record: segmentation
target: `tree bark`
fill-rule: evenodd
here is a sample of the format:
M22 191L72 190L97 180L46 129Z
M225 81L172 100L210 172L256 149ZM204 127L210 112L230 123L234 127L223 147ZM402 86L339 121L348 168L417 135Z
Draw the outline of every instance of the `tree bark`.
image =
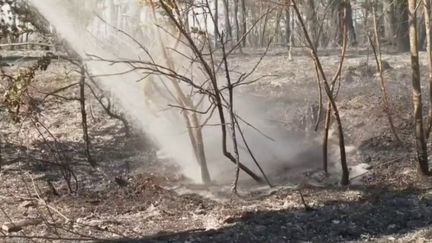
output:
M352 10L352 7L350 1L346 1L346 16L347 25L349 36L349 42L350 46L354 46L357 45L357 38L354 25Z
M267 39L266 36L267 27L269 18L268 5L265 11L267 12L265 16L262 28L262 30L260 34L260 46L262 47L266 46L266 43L265 43ZM264 9L264 6L263 7Z
M410 48L411 58L412 80L412 94L414 110L415 127L416 143L416 148L418 160L418 174L423 176L429 174L428 164L427 147L423 125L422 103L421 86L420 79L419 60L418 56L417 35L417 16L416 12L417 0L407 0L409 9L409 30Z
M95 167L97 165L96 164L91 155L90 150L90 140L88 132L88 128L87 117L85 99L85 83L86 75L85 68L83 65L81 68L81 75L79 84L80 90L80 104L82 123L83 134L83 138L85 145L85 153L88 161L91 166Z
M284 8L281 7L277 12L276 20L275 33L275 39L276 37L277 41L280 41L281 39L281 34L282 32L280 26L281 21L284 9Z
M384 41L390 44L393 45L395 44L395 36L396 32L395 27L395 19L396 21L395 14L395 5L394 0L384 0L383 3L383 12L384 32Z
M393 135L396 141L401 145L403 144L398 135L393 120L391 113L390 105L390 101L386 87L385 82L384 74L382 57L381 50L380 36L378 30L378 26L377 15L375 5L372 9L373 17L373 25L375 41L375 45L371 37L369 36L370 43L375 57L375 59L379 73L381 91L382 91L383 95L382 99L383 109L387 116L388 121Z
M404 52L410 50L410 43L408 17L408 6L407 1L403 0L399 1L395 1L397 12L398 19L397 19L396 23L398 23L397 34L396 33L397 46L399 50Z
M218 4L219 4L218 0L214 0L214 9L215 7L214 14L214 34L215 48L219 47L218 46L219 38L218 34L219 36L218 28L219 30L218 23L219 23L218 19L219 15L219 11Z
M296 28L294 19L290 20L291 27L290 25L290 27L289 38L289 45L288 56L288 60L292 61L293 59L293 55L292 55L294 44L294 36L295 30ZM290 11L290 15L294 17L295 12L293 8L289 8L288 11Z
M2 155L3 151L2 146L3 143L1 133L0 135L0 169L2 168L3 164L3 153Z
M239 0L234 0L234 20L236 31L235 29L236 37L236 41L239 41L240 39L240 25L238 17L239 17L239 13L238 15L239 9Z
M333 22L335 27L334 38L333 44L337 46L338 45L342 45L343 41L344 21L344 13L343 0L336 0L331 4L333 4L332 9L332 14Z
M245 0L240 0L241 2L241 32L242 36L244 36L247 30L247 13ZM246 45L246 38L243 38L242 45L244 48Z
M291 22L290 17L291 19L290 12L290 8L289 6L290 0L285 0L285 5L286 5L284 10L285 12L285 44L288 48L291 43L290 44L291 26Z
M311 39L314 43L314 47L317 48L318 46L318 41L316 37L318 24L316 12L315 8L315 4L314 0L306 0L305 5L305 14L307 29Z
M342 170L341 181L341 185L349 185L349 170L347 164L346 157L345 144L342 124L338 108L333 96L333 89L327 78L320 60L316 50L313 46L313 43L308 33L307 28L303 20L299 10L296 4L295 0L291 0L292 2L292 6L298 19L308 45L311 50L311 54L314 61L316 67L323 80L324 89L332 109L334 117L336 121L339 141L340 157ZM340 75L345 54L346 50L346 31L344 31L344 43L342 51L342 55L340 64L338 71L332 81L333 87L336 80Z
M229 4L228 0L221 0L223 1L224 9L225 24L225 28L226 36L229 38L225 38L229 41L232 41L233 37L232 28L230 20L229 5Z
M430 0L423 0L424 10L424 21L426 32L426 48L428 55L428 66L429 72L428 76L429 80L429 111L428 126L426 132L426 139L429 139L430 134L432 127L432 39L430 22L431 20L430 13L431 15L431 4Z
M425 47L426 41L426 34L425 21L424 8L422 9L417 9L417 13L421 14L420 15L420 18L417 24L418 28L418 45L419 51L424 51L426 46Z

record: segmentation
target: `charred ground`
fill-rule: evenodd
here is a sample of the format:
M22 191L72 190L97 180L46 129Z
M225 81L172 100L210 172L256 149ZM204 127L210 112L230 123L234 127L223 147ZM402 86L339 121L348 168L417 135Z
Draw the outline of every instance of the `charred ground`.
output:
M241 196L232 195L227 184L216 184L206 188L196 185L180 174L175 164L157 159L157 150L145 136L136 130L130 137L125 136L123 124L105 114L92 96L88 93L89 127L92 157L99 163L99 169L90 168L85 158L78 101L63 99L77 95L77 89L69 89L60 93L61 97L50 97L44 100L46 93L76 81L77 77L67 71L72 68L64 61L54 61L46 72L39 72L29 91L38 109L22 109L37 116L57 140L45 141L30 118L19 124L12 123L6 110L2 108L1 131L4 135L2 149L3 162L0 177L1 223L29 218L43 218L42 224L24 227L21 231L0 234L6 241L26 242L31 238L37 241L70 240L141 242L239 242L342 241L427 241L431 239L432 195L430 181L416 179L413 146L413 128L411 110L409 59L406 55L384 55L389 67L385 72L396 126L405 145L400 146L393 139L380 103L381 95L373 61L366 65L367 57L353 52L348 57L338 99L348 143L356 148L349 160L350 165L365 163L371 166L371 170L361 178L361 184L342 188L323 179L313 179L313 183L303 183L300 189L310 210L303 205L298 188L282 184L272 189L265 189L243 182ZM317 103L314 70L309 57L299 54L290 62L282 51L268 54L254 75L271 75L244 89L267 104L263 116L290 131L303 133L314 140L316 136L311 128L311 108ZM55 164L60 154L77 177L79 190L70 194L59 166ZM250 69L261 54L234 55L230 60L235 70ZM338 60L337 54L323 57L328 73L335 71ZM308 161L318 167L321 161Z

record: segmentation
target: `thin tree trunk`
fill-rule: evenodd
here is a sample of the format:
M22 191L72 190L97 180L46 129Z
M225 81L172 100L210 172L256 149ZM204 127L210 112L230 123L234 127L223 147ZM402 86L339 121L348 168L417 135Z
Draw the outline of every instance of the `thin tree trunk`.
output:
M211 179L208 168L207 163L204 147L201 124L199 123L197 115L193 112L188 111L184 111L183 114L186 124L188 131L189 136L194 153L195 157L196 158L201 170L201 178L203 183L207 185L207 184L211 183ZM183 103L182 106L189 107Z
M288 56L288 60L291 61L293 60L292 51L293 53L294 41L295 25L295 21L296 20L292 19L290 21L291 24L289 36L289 45ZM293 8L290 8L290 10L287 10L291 12L290 16L294 17L294 14L295 12Z
M409 14L409 30L410 48L411 58L412 80L412 91L414 110L415 127L416 143L416 147L418 159L418 174L423 176L429 174L428 164L427 147L423 125L422 103L421 86L420 79L419 60L418 56L417 35L417 19L416 12L417 0L408 0Z
M234 163L238 168L242 170L250 176L257 182L263 182L263 179L239 161L228 151L227 140L227 125L224 112L224 104L223 99L216 74L210 63L206 59L204 54L196 44L192 37L187 33L182 25L178 20L175 14L172 12L171 7L167 2L161 1L161 6L165 13L175 26L184 40L188 45L202 68L202 71L207 75L210 84L213 90L212 99L217 110L218 115L220 123L220 127L222 135L222 151L225 157L229 159L229 161ZM225 57L227 56L224 48L223 53ZM155 8L152 9L155 15Z
M234 20L236 31L235 29L236 37L236 38L237 43L240 39L240 26L238 18L239 6L239 0L234 0Z
M401 51L409 51L410 49L409 27L408 20L409 20L408 13L408 5L406 0L402 0L398 1L393 2L396 4L397 8L397 14L398 18L396 22L398 23L398 29L396 38L397 42L398 49Z
M382 61L381 46L379 37L377 17L376 16L376 10L375 5L372 9L373 17L375 41L375 45L370 37L370 42L373 50L377 66L379 73L380 81L380 85L383 95L382 102L384 110L387 116L391 131L397 142L401 145L403 144L398 135L395 127L393 121L390 108L390 103L388 95L385 84L384 73Z
M368 26L369 10L369 8L365 8L364 13L363 26ZM369 32L367 28L364 28L364 37L365 35L367 40L369 33ZM367 62L368 64L369 56L369 45L367 48ZM369 0L366 0L366 4L368 5L370 4Z
M234 156L235 166L236 164L234 183L233 181L232 192L237 193L238 182L239 178L240 170L240 156L238 148L237 140L236 135L236 120L234 110L234 103L233 88L234 88L231 81L231 77L230 75L226 53L225 45L222 45L223 60L223 64L226 71L225 72L225 76L226 78L229 95L228 106L230 125L231 136L231 140L233 144Z
M334 38L332 43L336 46L341 45L343 41L343 30L344 26L343 19L343 5L342 0L336 0L333 2L332 11L332 15L333 23L335 26Z
M277 13L276 20L275 32L275 36L279 42L281 34L280 24L282 17L282 13L283 15L284 8L281 7L278 11Z
M2 146L3 143L1 135L0 136L0 169L2 168L3 164L3 153L2 155L3 151Z
M290 0L285 0L285 9L284 7L285 15L285 43L288 48L290 44L291 27L290 16L290 8L289 6Z
M314 45L309 35L299 10L296 4L295 0L291 0L293 8L294 9L308 44L311 49L312 57L317 68L320 74L323 79L324 88L328 99L331 104L334 116L336 120L339 139L339 144L341 165L342 169L341 184L344 185L349 185L349 172L346 159L345 143L342 124L339 113L338 108L334 99L332 89L328 81L320 61L316 50L313 45ZM333 84L340 74L341 69L345 52L346 45L345 44L342 53L342 57L338 71L332 81ZM346 43L346 33L344 38Z
M346 1L346 17L347 25L349 36L349 40L350 46L354 46L357 45L357 38L355 30L353 17L352 8L350 1Z
M247 13L245 0L240 0L241 2L241 26L242 24L241 31L241 35L244 36L245 34L247 30ZM246 38L244 37L243 38L242 46L245 47L246 45Z
M186 30L190 33L191 33L190 23L189 14L190 9L191 8L187 7L182 11L183 16L183 18L182 16L184 26ZM195 15L192 17L193 23L195 25L196 16ZM192 9L192 13L194 12Z
M239 20L239 13L238 15L239 9L239 0L234 0L234 20L236 31L235 29L236 37L236 43L239 42L242 36L241 34L241 30ZM242 46L243 45L238 45L240 53L243 53Z
M322 151L323 153L323 169L325 173L328 173L328 147L329 131L331 124L331 119L332 105L330 100L327 105L327 111L325 119L324 131ZM347 46L348 25L347 18L347 14L348 10L347 9L341 1L341 4L338 8L339 24L342 25L338 28L342 28L341 34L342 42L342 48L344 54ZM338 77L335 75L332 83L330 83L330 88L332 99L335 99L333 98L336 81ZM342 68L342 66L339 67ZM337 71L340 72L340 70Z
M425 18L424 7L421 12L420 9L417 9L417 13L421 14L421 16L418 22L418 49L423 51L425 50L426 38L426 31L424 23L425 23Z
M225 25L225 29L227 38L227 41L232 41L233 37L232 28L230 20L229 5L229 4L228 0L222 0L224 5L224 9Z
M210 174L208 168L204 150L204 145L202 136L202 132L197 115L194 111L189 114L184 114L185 121L188 127L188 131L193 148L195 156L200 166L201 170L201 175L203 183L207 184L211 182ZM195 109L193 102L190 98L187 97L181 88L177 80L170 78L170 82L175 91L176 98L181 106L191 110ZM175 66L166 49L162 47L161 52L165 59L170 70L175 70ZM184 26L182 25L183 30L183 34L190 36ZM161 43L163 43L163 40L159 32L158 38ZM152 13L156 16L155 12ZM217 37L219 34L217 31Z
M395 5L394 0L384 0L383 3L383 17L384 23L384 36L385 42L392 44L392 45L395 44Z
M266 33L267 27L269 16L268 7L266 11L268 13L265 16L262 29L260 39L260 47L264 47L266 45L265 43L266 37Z
M432 52L432 43L431 28L430 24L431 18L430 16L431 12L431 4L430 0L423 0L424 8L424 15L426 35L426 47L428 55L429 80L429 112L428 125L426 133L426 138L429 139L432 127Z
M83 138L85 145L85 152L88 162L94 167L96 166L95 162L92 157L90 151L90 139L88 133L88 128L87 117L85 101L85 79L86 75L85 68L83 65L81 68L81 76L79 84L80 90L80 104L82 121L83 137Z
M215 48L219 47L218 46L219 39L218 32L219 27L218 26L219 20L218 22L219 13L219 9L218 4L219 4L218 0L214 0L214 6L215 10L214 15L214 36Z
M311 40L312 40L314 44L314 48L317 48L318 46L318 41L316 37L317 31L317 19L314 0L306 0L305 5L305 13L307 29L309 34L310 34Z

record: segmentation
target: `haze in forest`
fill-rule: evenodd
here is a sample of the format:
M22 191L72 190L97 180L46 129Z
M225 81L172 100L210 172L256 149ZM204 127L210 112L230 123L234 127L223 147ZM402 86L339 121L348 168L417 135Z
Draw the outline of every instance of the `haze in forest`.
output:
M180 110L167 107L174 102L145 91L147 83L150 78L137 82L142 79L142 74L138 71L127 72L131 68L123 64L112 65L106 62L89 60L89 54L112 60L134 59L149 60L149 56L141 50L137 53L138 46L133 39L118 31L115 27L117 20L107 8L101 8L100 4L107 4L94 1L87 1L81 5L78 1L67 3L60 0L32 0L31 4L53 25L57 32L85 61L87 67L97 78L104 88L112 94L128 115L134 119L139 127L156 142L160 148L159 157L172 159L181 165L185 174L196 181L200 180L198 164L194 156ZM250 143L251 148L257 159L263 166L266 172L272 174L280 172L282 168L291 168L284 171L287 178L306 168L319 166L320 155L317 141L312 138L306 140L303 134L293 134L288 130L268 121L263 115L263 110L259 110L261 100L240 94L235 96L236 102L235 109L243 119L252 124L257 129L245 126L245 136ZM176 34L167 33L173 29L169 24L163 22L162 16L154 16L151 8L140 4L134 0L128 1L131 18L135 18L132 25L125 26L121 29L146 46L151 56L159 63L166 64L172 61L177 71L189 75L193 75L196 79L203 78L197 65L188 66L188 59L171 51L171 46L188 54L188 47L177 44L175 38ZM220 131L218 126L206 126L203 131L205 150L212 176L220 180L227 180L232 177L231 173L233 166L228 163L222 153ZM249 167L255 168L242 141L238 137L238 141L241 145L240 157ZM164 89L160 82L167 82L166 78L153 82L160 90ZM169 51L169 60L165 60L163 53L164 49ZM126 74L109 76L104 75L126 72ZM218 123L216 119L212 118L210 122ZM158 41L158 35L163 42ZM187 86L182 86L186 91ZM298 158L301 153L303 158ZM169 96L167 92L163 95ZM202 106L206 105L205 101Z

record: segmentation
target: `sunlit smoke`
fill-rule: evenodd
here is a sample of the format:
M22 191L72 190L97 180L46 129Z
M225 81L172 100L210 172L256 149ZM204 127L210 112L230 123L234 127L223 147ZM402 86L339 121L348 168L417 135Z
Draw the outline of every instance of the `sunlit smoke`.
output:
M115 4L115 1L75 1L53 0L30 0L31 4L54 26L58 34L85 60L85 64L92 74L96 76L105 90L111 93L121 106L154 141L161 149L162 153L182 166L185 175L197 181L200 179L198 163L194 155L183 118L180 110L167 106L176 102L168 92L161 94L155 91L153 86L163 89L162 81L172 89L165 77L148 77L144 81L142 71L128 71L132 68L126 64L112 64L102 61L89 60L90 55L112 60L149 60L153 58L156 63L166 66L170 61L174 64L176 71L188 76L195 80L205 78L195 64L191 65L187 46L178 43L175 31L163 17L155 15L152 8L133 0L123 1L122 6L108 6ZM317 153L299 159L298 152L304 150L305 142L302 135L294 135L285 130L269 124L264 116L264 112L257 107L258 102L242 95L236 95L236 112L261 131L244 125L244 132L256 157L267 171L280 171L280 167L287 169L287 173L297 173L289 170L299 166L306 167L312 164L319 167L319 157ZM220 130L218 126L209 126L204 129L204 144L212 177L223 178L231 178L232 166L222 154ZM253 164L241 141L241 159L244 163L253 168ZM164 50L169 53L169 61L163 54ZM190 91L187 86L182 86L186 94ZM144 46L145 50L138 45L135 40ZM116 14L115 11L122 11L123 14ZM217 119L213 117L212 122L217 123ZM123 75L103 75L120 73ZM266 133L269 139L260 133Z

